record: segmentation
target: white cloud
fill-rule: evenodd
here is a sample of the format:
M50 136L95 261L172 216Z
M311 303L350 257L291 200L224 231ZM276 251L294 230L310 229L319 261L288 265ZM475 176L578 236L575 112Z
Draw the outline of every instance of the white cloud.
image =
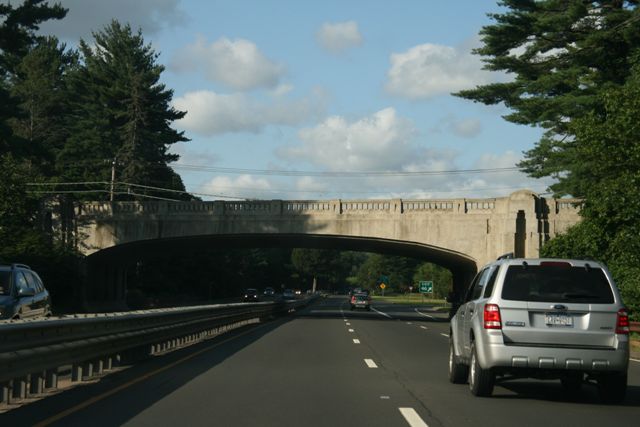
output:
M316 35L318 41L324 49L332 53L340 53L354 47L361 46L363 39L359 31L357 23L354 21L346 21L348 22L330 23L324 23Z
M225 176L218 176L212 179L203 186L203 193L221 196L253 199L254 198L265 199L265 191L272 191L272 186L265 178L256 178L251 175L240 175L233 178Z
M223 83L227 86L236 90L250 90L258 88L277 88L285 72L285 67L267 58L252 41L241 39L231 40L227 38L221 38L209 45L203 37L199 37L194 43L185 47L171 61L171 69L178 71L191 71L203 69L206 77L211 81Z
M195 91L174 99L173 106L179 110L187 111L185 117L175 123L177 127L207 136L232 132L247 132L258 133L267 125L297 125L314 116L322 109L322 101L315 98L308 98L291 101L276 99L269 103L258 103L242 93L228 94L220 94L210 91Z
M450 124L450 130L457 136L465 138L472 138L479 135L482 130L482 125L479 119L464 119L463 120L455 121Z
M390 94L411 99L423 99L471 88L477 85L485 84L503 79L504 75L500 73L492 73L482 70L482 63L477 55L472 55L469 46L456 48L447 46L432 44L423 44L414 47L402 53L393 53L390 58L391 66L387 74L388 80L385 88Z
M279 155L285 159L305 161L329 170L361 171L372 170L397 170L409 159L413 157L415 148L411 142L416 132L415 128L409 120L399 118L393 108L387 108L350 124L344 117L336 116L329 117L322 123L313 128L302 129L298 134L303 143L301 146L284 148L279 151Z
M116 19L123 24L128 23L136 30L141 27L145 35L157 33L166 27L172 27L184 25L188 20L186 13L179 6L180 0L65 0L57 0L61 5L69 10L65 18L61 20L52 20L42 23L40 34L54 34L60 38L75 42L80 38L86 39L91 37L91 32L100 31L114 19Z

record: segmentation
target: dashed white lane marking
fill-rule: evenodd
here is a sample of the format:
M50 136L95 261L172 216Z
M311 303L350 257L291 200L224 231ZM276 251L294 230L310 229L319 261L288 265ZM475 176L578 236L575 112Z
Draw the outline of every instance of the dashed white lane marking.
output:
M427 330L428 328L425 326L420 326L421 329Z
M378 310L376 308L372 307L371 308L372 310L379 314L391 319L393 317L388 314Z
M352 333L354 332L354 329L348 329L349 332Z
M435 317L432 316L421 312L416 308L415 307L415 312L421 315L435 320Z
M409 325L412 325L412 322L408 322L405 324Z
M348 322L344 324L347 326L348 326L352 325Z
M449 335L447 334L441 333L440 335L444 336L445 337L449 338Z
M360 344L360 340L358 339L353 339L353 343L356 344Z
M364 359L365 362L369 368L376 368L378 367L375 362L371 359Z
M400 412L411 427L429 427L421 418L413 408L399 408Z

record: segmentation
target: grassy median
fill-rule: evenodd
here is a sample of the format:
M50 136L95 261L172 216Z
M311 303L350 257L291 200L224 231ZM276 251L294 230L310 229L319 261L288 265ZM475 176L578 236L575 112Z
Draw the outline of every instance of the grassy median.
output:
M415 305L422 305L434 307L440 307L447 310L450 306L444 299L436 299L421 295L422 294L402 294L400 295L387 295L383 296L379 295L371 296L376 301L398 304Z

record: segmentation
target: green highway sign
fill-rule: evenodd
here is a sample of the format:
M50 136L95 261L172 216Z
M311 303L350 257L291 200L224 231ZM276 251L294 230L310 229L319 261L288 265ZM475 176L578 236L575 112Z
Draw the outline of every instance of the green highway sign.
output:
M433 282L431 281L420 281L419 284L419 292L422 293L433 293Z

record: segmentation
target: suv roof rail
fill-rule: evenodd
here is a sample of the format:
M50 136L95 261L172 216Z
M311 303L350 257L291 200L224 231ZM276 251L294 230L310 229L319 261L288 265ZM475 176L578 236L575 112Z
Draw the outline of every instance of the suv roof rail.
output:
M31 270L31 269L28 265L24 264L16 263L14 263L10 265L12 266L10 267L15 268L25 268Z
M508 259L513 259L515 258L515 254L512 252L501 255L497 259L497 260Z

